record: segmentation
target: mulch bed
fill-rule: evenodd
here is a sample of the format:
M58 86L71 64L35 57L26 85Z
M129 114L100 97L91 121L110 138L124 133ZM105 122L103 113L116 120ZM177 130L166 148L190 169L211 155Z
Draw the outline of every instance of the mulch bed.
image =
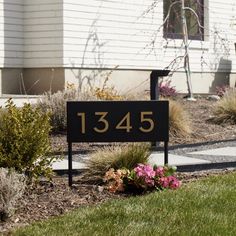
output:
M68 187L68 181L66 176L62 177L54 177L52 183L42 180L38 185L32 186L28 186L25 194L19 202L17 210L14 216L7 221L0 223L0 232L7 232L12 229L23 225L29 224L35 221L47 219L53 216L58 216L78 207L86 205L99 204L110 199L127 197L128 196L123 194L119 195L112 194L106 191L103 187L87 183L79 178L81 177L77 177L77 183L71 188ZM193 135L190 137L182 139L170 139L170 145L181 144L187 144L236 139L236 130L235 125L216 125L210 122L209 119L212 115L212 111L215 104L215 101L209 101L203 98L195 102L189 102L181 100L181 102L186 110L190 113L193 129ZM216 172L204 172L179 174L179 176L184 182L188 182L203 177L214 174L223 174L228 171L223 170ZM66 135L62 134L58 134L51 137L53 148L54 146L54 151L67 151ZM76 148L82 152L89 152L94 150L98 146L95 144L78 144Z

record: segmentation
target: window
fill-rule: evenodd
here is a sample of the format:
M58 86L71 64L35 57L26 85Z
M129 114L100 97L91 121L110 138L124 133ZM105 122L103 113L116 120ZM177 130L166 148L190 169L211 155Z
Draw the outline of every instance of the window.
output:
M189 39L202 40L204 40L204 30L203 28L199 26L199 24L204 27L204 0L185 0L185 6L186 8L190 8L193 10L186 9L185 12L187 24L188 32ZM182 5L181 0L163 0L164 6L164 19L168 18L167 19L164 24L164 37L169 38L181 39L182 37L182 26L181 11L181 7ZM169 17L167 17L168 15L169 13ZM196 14L193 13L195 12Z

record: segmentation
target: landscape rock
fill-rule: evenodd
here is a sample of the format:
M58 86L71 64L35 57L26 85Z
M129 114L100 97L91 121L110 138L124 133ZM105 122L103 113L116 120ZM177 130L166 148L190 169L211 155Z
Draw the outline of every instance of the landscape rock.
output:
M208 100L213 101L217 101L221 99L220 96L216 95L211 95L207 97Z

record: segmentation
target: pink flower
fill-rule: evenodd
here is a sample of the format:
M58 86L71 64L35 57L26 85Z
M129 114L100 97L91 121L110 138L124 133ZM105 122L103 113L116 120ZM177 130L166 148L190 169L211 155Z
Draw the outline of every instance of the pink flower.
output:
M159 183L161 186L161 187L165 188L176 189L180 187L180 182L176 177L172 176L167 176L169 177L161 177L159 181Z
M155 171L152 169L154 168L149 165L145 165L147 166L144 166L144 171L148 177L153 178L155 175Z
M157 173L155 173L157 177L163 177L165 172L165 171L164 167L157 167L156 171L155 172Z
M138 177L142 177L143 175L143 177L147 176L151 178L153 178L155 175L155 171L154 171L152 166L149 165L139 164L138 165L135 169L134 167L134 170L136 173Z
M174 189L175 189L179 188L181 183L180 182L177 178L173 176L169 176L168 179L169 177L169 188Z
M159 181L159 182L161 186L161 187L166 188L169 186L169 182L168 177L161 177Z
M149 187L153 187L155 185L155 181L154 180L149 178L145 178L145 182Z
M144 165L142 164L137 164L139 165L135 168L134 169L134 170L136 173L138 177L140 177L144 175L143 168Z

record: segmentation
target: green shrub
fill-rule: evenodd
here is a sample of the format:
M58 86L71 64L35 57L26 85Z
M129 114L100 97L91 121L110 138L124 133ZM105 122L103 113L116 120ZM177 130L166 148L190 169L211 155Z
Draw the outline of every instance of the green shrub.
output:
M21 173L27 173L30 178L36 177L43 175L49 177L53 170L49 166L53 160L45 155L50 151L49 133L51 128L50 123L50 118L48 113L44 113L38 108L33 108L30 104L26 104L21 108L17 108L11 100L8 100L6 108L2 110L0 118L0 166L6 168L12 168Z
M170 133L170 137L177 138L184 138L190 135L192 131L191 129L191 125L190 120L188 113L184 110L183 106L178 102L177 101L169 100L169 119Z
M66 121L67 123L66 116L66 102L69 101L83 101L96 100L96 97L94 96L89 92L78 92L75 88L71 88L66 90L56 92L56 93L52 94L51 92L45 93L43 97L38 101L37 106L45 112L49 112L50 113L51 121L52 128L54 132L62 131L66 130Z
M150 145L143 143L134 143L130 144L113 146L108 146L98 150L98 151L94 152L86 162L87 169L85 173L84 177L93 179L95 181L102 181L105 174L110 168L114 168L115 170L123 168L132 169L138 165L136 164L143 163L147 163L150 153Z
M10 170L5 168L0 168L0 221L4 221L8 218L13 214L17 204L18 199L22 196L26 186L26 179L24 175L23 174L19 174L13 169Z
M224 95L222 99L217 102L214 111L214 117L210 120L217 124L227 123L232 124L236 124L236 90L234 89L230 90L228 90Z

